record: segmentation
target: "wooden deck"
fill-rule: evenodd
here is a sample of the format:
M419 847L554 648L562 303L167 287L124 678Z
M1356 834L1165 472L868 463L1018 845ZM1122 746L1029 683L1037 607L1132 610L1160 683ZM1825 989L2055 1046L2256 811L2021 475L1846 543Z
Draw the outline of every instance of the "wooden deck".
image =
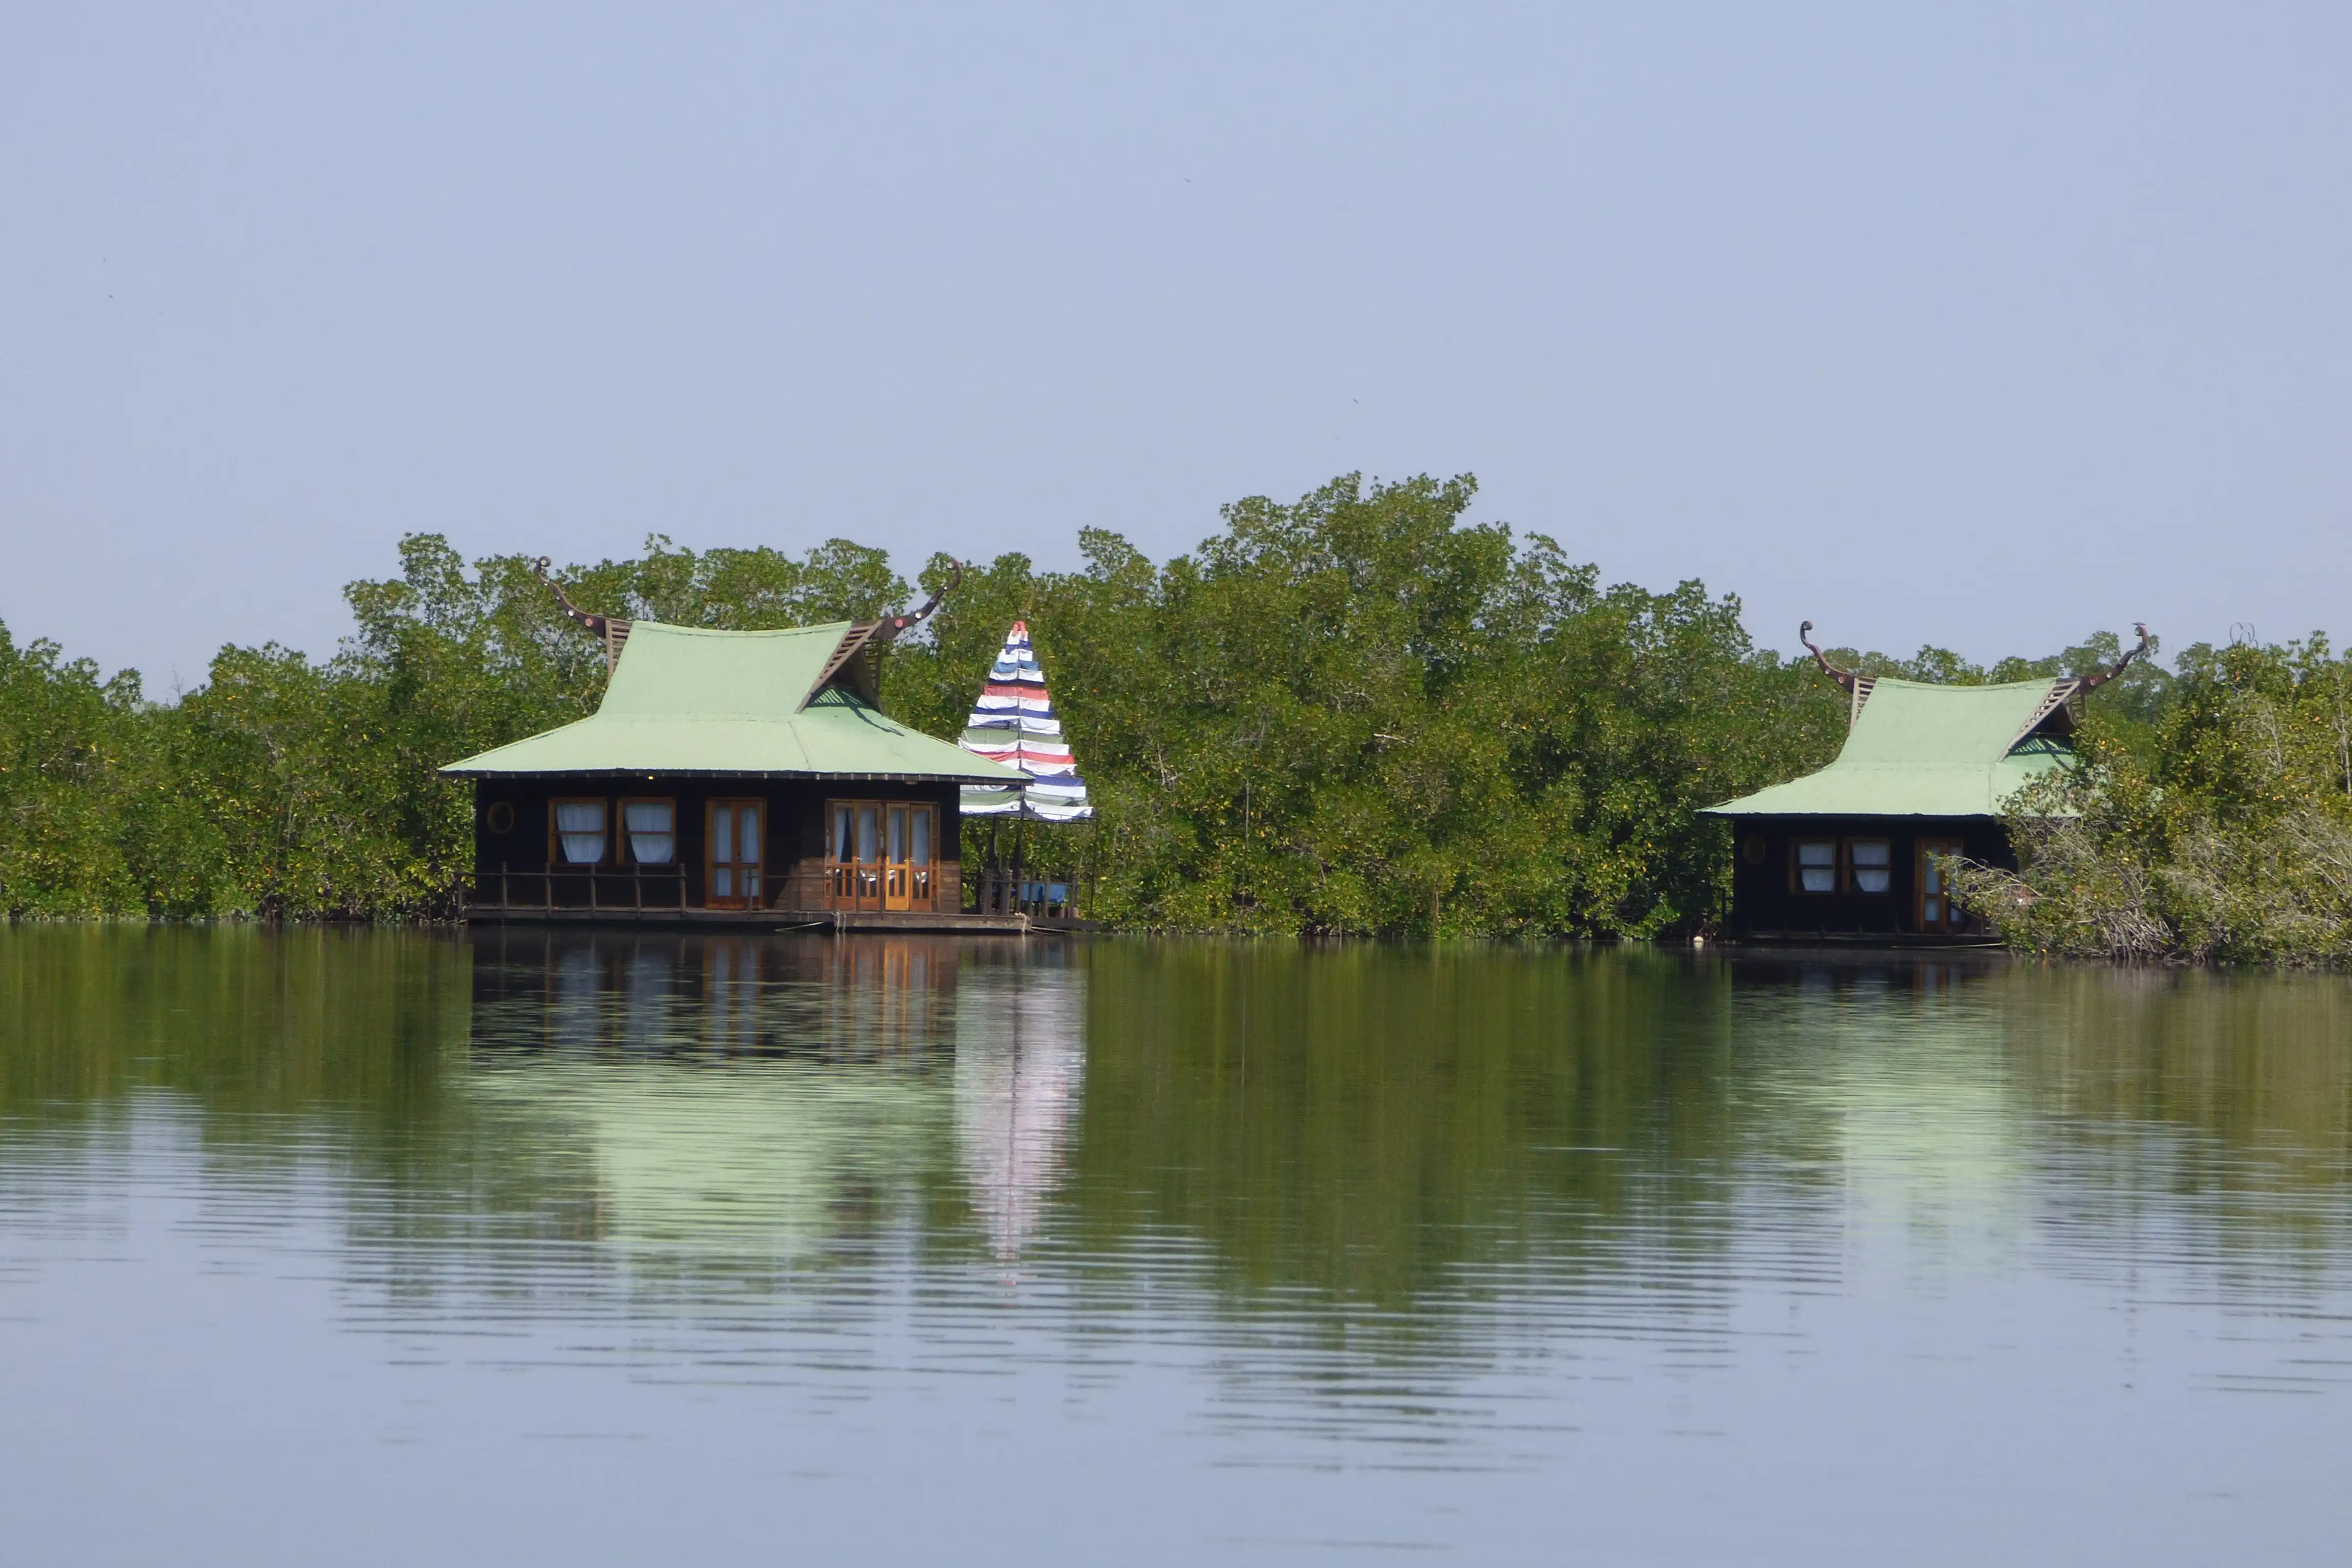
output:
M714 928L739 931L887 931L1000 935L1057 934L1093 928L1090 922L1024 914L978 914L914 911L584 908L475 903L468 906L465 919L475 924L581 925Z
M1868 949L1980 949L2002 947L2001 938L1991 934L1882 931L1751 931L1726 933L1709 945L1733 945L1862 948Z

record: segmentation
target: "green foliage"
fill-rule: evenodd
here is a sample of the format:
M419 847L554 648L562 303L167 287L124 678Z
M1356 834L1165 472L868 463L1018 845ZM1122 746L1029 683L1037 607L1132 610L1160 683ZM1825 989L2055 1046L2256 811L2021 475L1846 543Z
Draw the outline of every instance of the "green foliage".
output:
M90 660L64 661L58 645L38 639L21 650L0 626L0 903L11 916L66 916L113 913L139 908L127 860L121 816L125 775L142 740L136 719L141 707L138 676L130 672L103 683Z
M970 571L925 643L900 651L885 673L891 710L940 734L955 734L1010 620L1025 616L1101 816L1096 827L1028 831L1028 855L1089 870L1095 914L1120 925L1276 932L1643 935L1695 927L1722 908L1727 864L1717 828L1694 810L1826 760L1843 734L1843 706L1821 681L1748 644L1735 602L1688 583L1666 594L1599 585L1594 568L1571 564L1551 539L1461 521L1475 490L1468 478L1369 486L1347 475L1289 506L1256 498L1224 508L1224 531L1158 568L1114 532L1087 531L1082 572L1043 575L1017 554ZM1004 854L1005 826L972 823L967 847L977 857Z
M2016 875L1964 868L1961 895L2014 944L2037 952L2153 959L2326 963L2352 961L2352 671L2317 634L2307 641L2277 646L2191 647L2179 659L2168 706L2145 720L2127 704L2095 714L2080 740L2084 767L2046 779L2015 804L2009 822L2023 868Z
M1017 553L970 567L940 614L884 659L885 705L929 733L955 736L1010 621L1027 618L1099 810L1090 825L967 823L967 859L1079 871L1097 916L1124 927L1305 933L1647 936L1705 927L1728 898L1724 832L1696 809L1822 764L1843 739L1845 700L1810 667L1753 647L1732 597L1603 584L1546 536L1465 521L1475 488L1469 477L1370 485L1350 474L1288 505L1254 497L1223 509L1223 528L1192 552L1156 565L1115 531L1085 530L1078 571L1049 574ZM16 917L252 915L311 919L424 918L449 912L470 855L468 793L436 768L591 712L604 689L604 649L562 616L528 555L464 561L438 534L404 538L397 575L349 587L354 633L323 661L277 647L223 648L201 689L164 705L39 641L20 649L0 627L0 909ZM2175 678L2143 661L2097 700L2093 767L2046 787L2068 816L2020 817L2026 876L1977 890L2014 941L2046 950L2326 956L2342 950L2352 748L2344 665L2317 639L2284 649L2190 649ZM654 535L639 558L562 569L557 576L587 611L739 629L879 617L911 597L881 551L835 539L795 557L770 549L695 552ZM2109 668L2122 646L2105 632L2051 658L1979 667L1932 647L1908 660L1846 654L1864 671L1939 680L2013 679ZM934 556L919 586L943 586L950 563Z
M318 919L406 918L448 914L471 857L470 790L436 775L439 765L592 712L605 679L603 648L563 618L526 555L465 563L440 535L416 534L400 542L400 575L347 588L356 630L334 658L320 662L276 646L223 648L205 685L173 706L142 701L135 673L102 684L89 661L64 662L50 643L19 651L0 629L0 908L13 916L235 914ZM880 552L836 539L795 560L771 550L691 552L655 536L642 559L570 569L562 574L573 596L590 610L745 629L875 616L902 602L906 591Z

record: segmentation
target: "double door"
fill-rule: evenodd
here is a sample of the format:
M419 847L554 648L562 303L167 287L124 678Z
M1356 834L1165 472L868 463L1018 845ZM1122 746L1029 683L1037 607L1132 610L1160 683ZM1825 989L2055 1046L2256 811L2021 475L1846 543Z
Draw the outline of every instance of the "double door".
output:
M765 802L755 799L714 799L709 803L707 824L706 904L713 909L750 909L761 907L763 894Z
M937 812L928 804L874 801L835 801L828 803L826 887L829 906L839 909L929 911L937 909Z

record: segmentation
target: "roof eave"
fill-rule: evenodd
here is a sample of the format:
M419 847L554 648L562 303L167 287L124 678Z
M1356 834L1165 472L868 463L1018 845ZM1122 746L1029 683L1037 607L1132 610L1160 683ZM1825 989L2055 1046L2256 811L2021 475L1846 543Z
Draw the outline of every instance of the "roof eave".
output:
M617 767L552 770L536 769L466 768L453 765L437 770L440 776L454 778L722 778L874 781L1023 786L1032 781L991 775L955 773L919 773L671 768Z
M1726 818L1835 819L1977 820L1999 820L2003 814L1997 811L1822 810L1767 808L1748 809L1735 802L1698 810L1697 816Z

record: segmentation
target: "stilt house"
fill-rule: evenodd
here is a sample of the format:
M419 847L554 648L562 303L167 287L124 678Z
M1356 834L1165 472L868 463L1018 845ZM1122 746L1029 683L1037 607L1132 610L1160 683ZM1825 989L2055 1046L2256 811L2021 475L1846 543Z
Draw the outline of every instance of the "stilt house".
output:
M856 924L953 926L963 920L958 860L960 790L967 784L1021 785L1022 774L889 720L878 708L877 651L937 609L939 595L912 616L773 631L716 631L583 613L551 582L565 614L604 642L610 680L595 714L441 769L476 784L476 876L468 913L480 920L706 919L719 921L856 916Z
M2138 645L2105 674L1977 686L1940 685L1858 675L1833 666L1811 640L1809 621L1800 633L1822 669L1848 693L1850 733L1837 759L1815 773L1709 809L1734 826L1733 935L1756 940L1853 940L1890 942L1967 941L1984 937L1979 922L1953 905L1939 861L1951 856L2011 868L2017 864L2000 815L2010 798L2028 782L2068 763L2084 694L2116 677L2148 647L2145 626Z

